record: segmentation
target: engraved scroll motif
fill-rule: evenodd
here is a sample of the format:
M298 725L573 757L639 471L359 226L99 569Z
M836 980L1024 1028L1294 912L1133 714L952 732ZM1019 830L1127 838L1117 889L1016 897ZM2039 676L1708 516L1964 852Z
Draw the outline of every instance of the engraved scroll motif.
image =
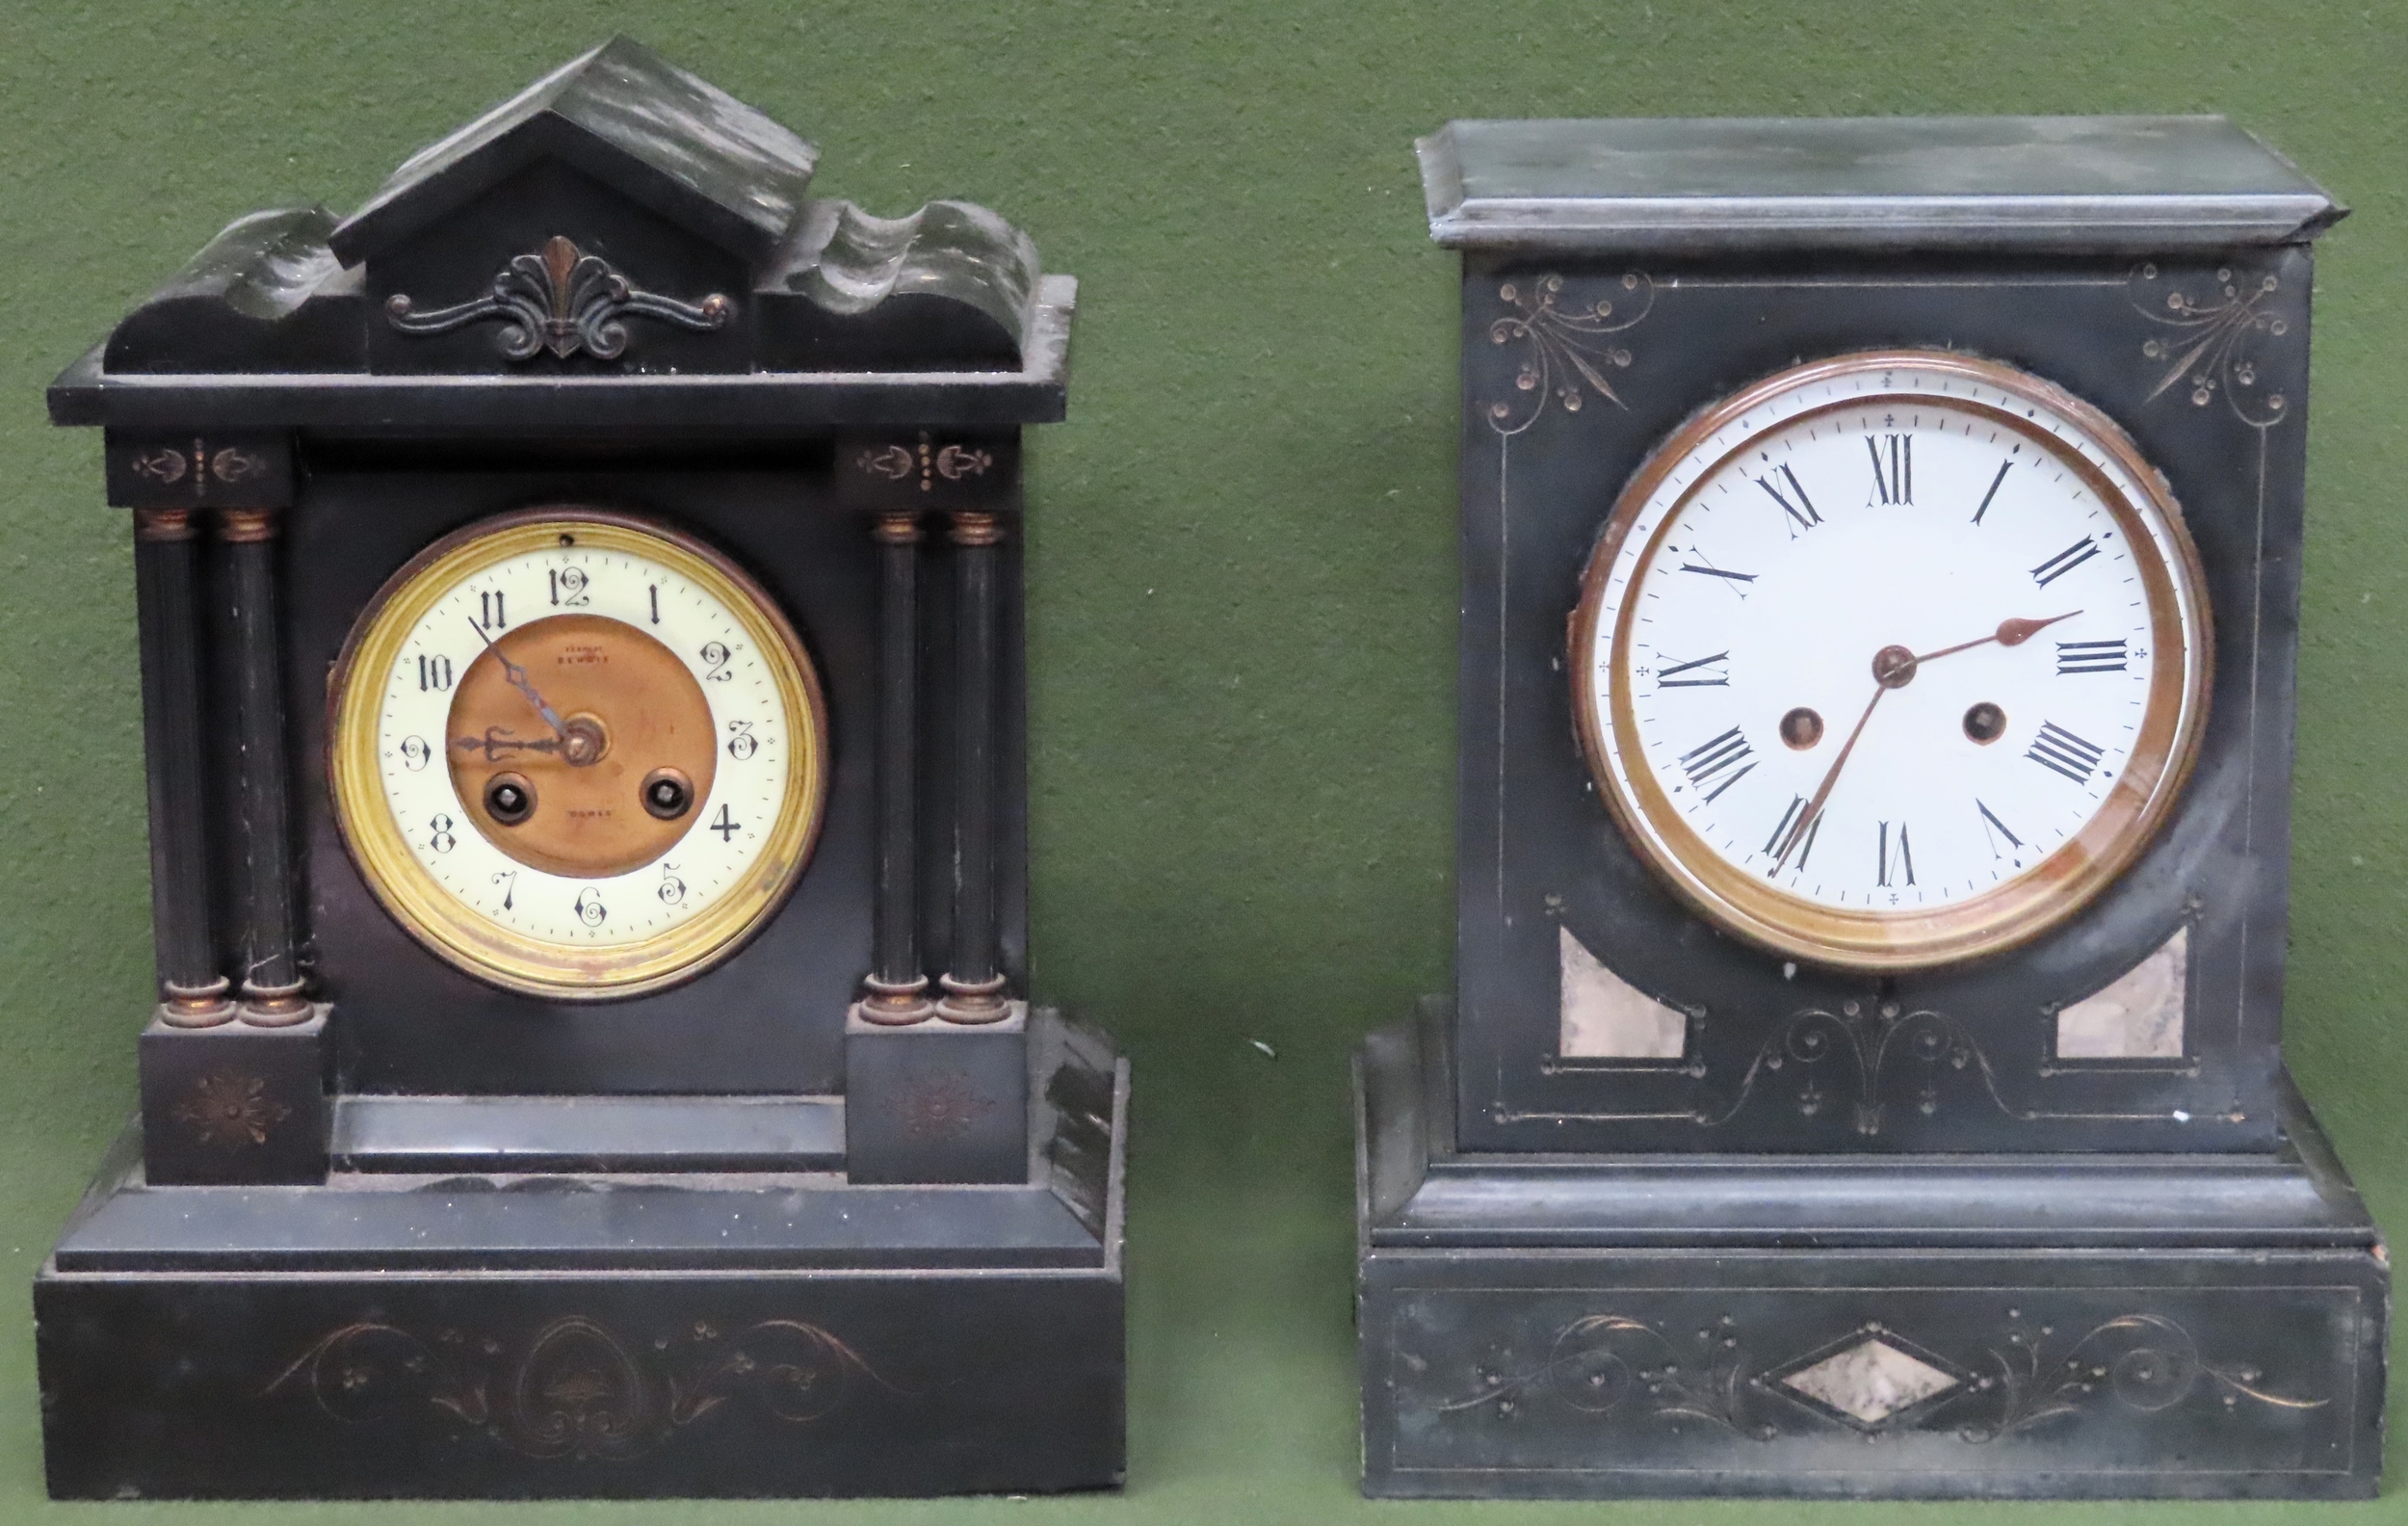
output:
M488 296L422 313L408 295L396 293L385 303L389 323L397 331L413 336L439 334L478 322L498 321L505 325L496 336L498 349L511 361L525 361L543 350L564 359L583 351L600 359L615 358L625 351L629 337L623 319L645 318L702 332L724 328L734 311L730 299L715 292L694 305L638 289L606 260L584 252L566 237L553 236L537 251L516 256L494 277Z
M805 1425L836 1411L863 1381L901 1394L844 1341L822 1327L795 1320L767 1319L727 1334L701 1321L673 1336L633 1343L593 1319L570 1314L544 1325L513 1356L499 1340L449 1329L426 1336L379 1320L352 1323L324 1335L264 1388L263 1395L302 1394L334 1419L391 1431L430 1408L481 1432L506 1450L531 1457L620 1460L641 1456L733 1403L746 1402L779 1421Z
M1980 1380L1979 1388L1997 1387L2003 1400L1995 1419L1960 1430L1965 1440L1985 1442L2081 1409L2103 1393L2131 1409L2148 1413L2170 1408L2190 1397L2204 1376L2218 1392L2224 1408L2236 1408L2243 1399L2279 1408L2300 1410L2323 1408L2330 1400L2290 1398L2262 1386L2263 1373L2250 1365L2228 1370L2204 1363L2193 1336L2175 1321L2154 1314L2128 1314L2096 1326L2055 1355L2045 1351L2054 1328L2029 1329L2017 1309L2008 1311L2011 1324L2002 1349L1994 1346L1989 1353L1998 1375Z
M1883 1085L1895 1062L1908 1074L1914 1106L1926 1117L1937 1111L1941 1079L1950 1070L1962 1071L1978 1061L1985 1076L1989 1068L1977 1045L1952 1017L1925 1009L1901 1013L1896 1004L1885 1004L1869 1014L1851 1001L1837 1014L1818 1009L1797 1013L1762 1050L1743 1082L1735 1114L1762 1071L1777 1071L1795 1064L1803 1080L1794 1100L1800 1116L1811 1118L1836 1103L1821 1082L1840 1079L1851 1098L1855 1131L1868 1137L1880 1133L1885 1110Z
M2286 396L2260 387L2257 365L2262 344L2288 336L2290 325L2284 315L2265 308L2281 285L2274 274L2220 268L2205 290L2186 289L2183 282L2164 277L2154 263L2144 263L2133 271L2128 279L2129 300L2142 316L2171 331L2147 338L2141 347L2144 357L2163 370L2148 396L2151 401L2170 391L2183 390L2195 407L2207 408L2220 392L2235 415L2252 428L2269 429L2289 415Z
M1619 1313L1584 1315L1557 1330L1544 1362L1523 1373L1508 1372L1502 1363L1476 1368L1473 1392L1435 1407L1441 1415L1482 1410L1510 1423L1535 1405L1553 1404L1603 1421L1705 1421L1748 1439L1767 1441L1837 1424L1863 1432L1924 1432L1982 1445L2084 1410L2104 1398L2139 1414L2174 1409L2208 1384L2227 1409L2250 1402L2289 1410L2318 1409L2330 1401L2290 1397L2266 1387L2255 1367L2220 1368L2204 1362L2192 1334L2162 1314L2131 1313L2103 1322L2055 1353L2048 1352L2053 1327L2030 1328L2019 1310L2009 1308L2003 1341L1987 1351L1994 1373L1978 1374L1877 1323L1864 1325L1783 1361L1752 1371L1729 1315L1694 1332L1694 1341Z
M1845 1103L1857 1132L1870 1137L1882 1132L1890 1103L1906 1100L1924 1116L1937 1114L1949 1076L1962 1072L1976 1079L1996 1111L2018 1122L2064 1121L2134 1122L2187 1118L2183 1112L2076 1112L2014 1106L2007 1101L1989 1058L1957 1018L1927 1009L1903 1011L1894 1002L1869 1009L1850 1000L1837 1013L1818 1008L1797 1012L1760 1046L1728 1101L1706 1100L1685 1108L1637 1112L1553 1114L1496 1113L1504 1120L1562 1118L1603 1121L1685 1121L1709 1129L1728 1124L1779 1077L1797 1082L1791 1100L1800 1118L1815 1118ZM1703 1076L1703 1066L1688 1073Z
M1711 1128L1731 1122L1773 1077L1790 1071L1799 1082L1792 1101L1801 1117L1812 1118L1844 1102L1851 1107L1856 1132L1869 1136L1881 1132L1888 1101L1895 1097L1894 1074L1908 1077L1911 1103L1926 1117L1938 1111L1943 1079L1951 1072L1977 1070L1998 1108L2027 1121L2041 1115L2011 1110L2000 1094L1988 1059L1959 1022L1947 1014L1926 1009L1902 1013L1896 1003L1884 1003L1870 1013L1853 1000L1835 1013L1816 1008L1796 1013L1760 1047L1726 1104L1668 1113L1601 1115L1613 1119L1647 1118L1681 1119Z
M1698 1330L1696 1352L1686 1359L1674 1341L1654 1327L1619 1314L1599 1314L1573 1321L1555 1334L1546 1361L1529 1372L1513 1375L1492 1366L1475 1372L1476 1392L1438 1407L1442 1414L1490 1408L1499 1418L1510 1420L1532 1399L1546 1398L1588 1414L1697 1419L1769 1439L1771 1428L1751 1431L1741 1418L1740 1391L1747 1362L1725 1317L1718 1328Z
M1610 337L1636 327L1651 312L1656 290L1650 277L1634 272L1619 277L1620 300L1606 296L1585 306L1567 310L1557 305L1565 280L1555 274L1501 284L1498 295L1518 310L1492 323L1488 334L1493 345L1518 344L1525 347L1513 385L1520 397L1488 404L1484 412L1491 427L1503 435L1519 434L1538 419L1552 398L1576 412L1584 406L1584 386L1619 408L1624 403L1608 380L1608 372L1632 365L1632 353Z

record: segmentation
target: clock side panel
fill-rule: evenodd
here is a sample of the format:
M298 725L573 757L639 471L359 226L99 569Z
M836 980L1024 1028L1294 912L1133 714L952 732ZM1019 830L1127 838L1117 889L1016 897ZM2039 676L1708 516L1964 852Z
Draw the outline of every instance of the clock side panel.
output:
M836 512L824 472L772 470L624 471L446 469L431 447L418 466L324 449L314 454L287 525L285 577L297 798L307 883L305 960L317 988L336 1006L342 1085L354 1091L425 1092L816 1092L839 1088L843 1015L869 960L872 829L875 547L855 516ZM337 655L356 615L393 571L433 539L493 513L546 503L602 507L657 518L723 550L756 578L798 628L824 683L829 719L827 805L816 847L791 896L741 951L685 984L625 1002L556 1003L505 991L463 974L406 934L368 890L334 822L326 765L328 688Z
M1465 278L1457 1083L1457 1138L1467 1150L2234 1150L2270 1147L2279 1045L2306 401L2309 255L2303 246L2189 261L1853 263L1615 269L1469 259ZM1727 936L1681 903L1629 847L1599 797L1578 741L1564 645L1584 565L1624 483L1687 416L1800 360L1886 347L1957 350L2029 370L2107 412L2167 478L2204 564L2215 656L2208 723L2190 783L2147 852L2081 912L2029 943L1974 963L1883 978L1819 969ZM2060 1044L2061 1009L2128 988L2120 983L2168 947L2179 950L2177 1039L2144 1055L2091 1056ZM1575 1008L1636 1011L1641 1040L1602 1056L1565 1043L1568 984Z

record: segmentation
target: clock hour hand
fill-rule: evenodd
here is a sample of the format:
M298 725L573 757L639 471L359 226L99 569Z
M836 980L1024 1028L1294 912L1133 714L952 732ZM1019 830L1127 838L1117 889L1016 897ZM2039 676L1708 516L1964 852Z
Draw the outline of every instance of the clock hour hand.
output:
M505 749L548 753L559 753L565 744L562 738L526 740L515 738L498 726L487 726L484 737L464 736L453 740L452 747L466 751L483 750L485 763L500 762Z
M567 734L566 724L534 686L525 670L503 653L484 628L471 618L471 625L501 665L507 681L529 700L558 737L564 738Z
M1914 657L1915 663L1920 664L1995 642L2003 646L2019 645L2042 629L2083 613L2078 610L2044 619L2024 618L2009 618L2002 621L1992 634Z
M1884 646L1873 658L1872 669L1876 683L1875 693L1780 848L1772 873L1778 874L1813 827L1883 694L1911 682L1923 663L1993 643L2007 646L2019 645L2039 631L2081 613L2077 611L2042 619L2011 618L2003 621L1989 635L1918 656L1899 645Z

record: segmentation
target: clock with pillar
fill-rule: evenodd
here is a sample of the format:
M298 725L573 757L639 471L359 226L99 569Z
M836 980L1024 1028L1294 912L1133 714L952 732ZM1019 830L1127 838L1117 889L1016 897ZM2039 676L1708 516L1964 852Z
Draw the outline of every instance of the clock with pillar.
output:
M1432 236L1461 252L1463 604L1456 989L1362 1053L1360 1268L1365 1488L1379 1495L2350 1495L2378 1480L2388 1274L2380 1238L2281 1064L2312 243L2343 211L2292 166L2220 118L1458 121L1419 145Z
M359 211L269 210L239 219L52 387L56 422L103 427L107 497L133 512L160 999L138 1047L143 1107L36 1282L49 1486L59 1497L916 1494L1108 1487L1122 1460L1121 1156L1127 1070L1102 1037L1027 1004L1021 432L1062 415L1074 285L995 213L949 200L890 221L812 194L808 142L623 39L584 55L408 161Z

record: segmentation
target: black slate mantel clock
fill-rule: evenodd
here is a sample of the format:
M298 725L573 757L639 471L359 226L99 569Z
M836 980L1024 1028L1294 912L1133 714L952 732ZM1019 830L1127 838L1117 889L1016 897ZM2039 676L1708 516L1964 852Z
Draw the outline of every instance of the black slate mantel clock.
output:
M2312 242L2343 210L2289 164L2219 118L1456 122L1419 145L1433 237L1463 253L1462 629L1456 996L1371 1039L1362 1055L1360 1314L1366 1488L1374 1494L2369 1495L2377 1482L2389 1273L2379 1238L2281 1064Z
M1121 1171L1128 1073L1102 1038L1026 1006L1020 430L1062 416L1074 285L994 213L946 200L894 221L810 195L811 145L624 39L583 56L412 159L356 214L275 210L239 219L52 387L55 422L104 427L108 499L134 512L161 1003L141 1042L141 1112L36 1281L49 1487L60 1497L924 1494L1109 1487L1122 1472Z

